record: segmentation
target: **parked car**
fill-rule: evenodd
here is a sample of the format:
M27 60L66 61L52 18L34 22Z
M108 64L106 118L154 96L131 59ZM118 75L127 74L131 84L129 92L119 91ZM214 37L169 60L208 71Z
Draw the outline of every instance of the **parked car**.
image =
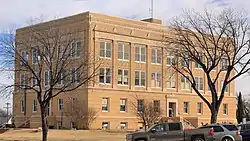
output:
M214 133L213 137L215 141L242 141L242 135L241 137L239 129L235 126L237 125L229 124L211 124L209 125L208 125L200 127L200 129L208 128L209 129L213 128L214 129Z
M147 131L143 132L137 132L131 133L126 135L126 141L214 141L213 134L214 136L214 132L213 128L196 129L184 130L181 122L166 122L168 123L163 123L157 124L149 128Z
M245 141L250 141L250 123L247 123L243 124L239 124L238 127L240 131L241 137L242 135L242 140Z

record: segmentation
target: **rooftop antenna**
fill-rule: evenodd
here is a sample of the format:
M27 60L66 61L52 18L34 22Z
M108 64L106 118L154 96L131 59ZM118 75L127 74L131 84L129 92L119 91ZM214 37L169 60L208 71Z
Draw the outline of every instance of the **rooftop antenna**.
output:
M154 15L153 14L153 9L154 11L153 7L154 9L153 4L153 0L151 0L151 8L149 9L151 16L152 20Z

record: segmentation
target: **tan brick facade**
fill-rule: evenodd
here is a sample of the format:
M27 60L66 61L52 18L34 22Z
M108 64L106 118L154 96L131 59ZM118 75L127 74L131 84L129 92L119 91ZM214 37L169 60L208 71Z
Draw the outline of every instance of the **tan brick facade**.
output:
M110 68L111 72L111 84L99 84L99 76L95 78L96 83L89 83L88 87L83 87L69 94L62 94L52 100L50 114L48 118L48 124L56 126L59 122L63 121L63 126L69 128L71 124L69 119L58 111L58 98L61 98L65 101L70 101L70 97L76 97L77 99L84 100L86 104L83 108L93 107L98 111L97 118L90 127L96 129L101 129L103 122L109 122L109 129L121 129L121 124L126 123L127 129L138 129L140 125L137 119L130 109L130 103L136 95L142 99L149 100L160 100L160 106L163 110L162 117L168 117L172 105L174 110L174 114L176 118L183 119L190 121L193 125L198 126L202 123L209 123L210 115L210 111L203 101L197 96L193 90L185 90L181 89L181 77L177 75L177 82L175 88L168 89L166 81L167 72L172 70L166 64L165 50L161 47L166 47L161 40L163 35L171 35L170 31L165 27L159 24L150 23L141 21L136 21L87 12L82 14L77 15L57 20L53 22L54 26L66 27L70 30L74 30L79 31L77 35L84 43L84 47L88 50L89 54L94 53L93 61L101 59L103 62L103 68ZM33 102L36 98L33 92L27 91L26 116L21 111L20 100L25 94L20 91L16 91L14 95L13 103L13 112L15 124L18 126L26 122L33 128L41 126L39 108L37 112L32 112L32 106ZM218 120L220 122L235 122L236 100L234 82L229 85L229 90L225 95L223 103L228 105L227 110L227 114L223 114L223 104L221 107ZM118 50L119 42L129 46L129 60L118 60ZM100 58L100 50L101 42L107 42L111 44L111 58ZM199 76L203 78L204 96L209 99L211 97L209 93L204 74L200 69L194 68L195 64L192 64L193 71ZM118 69L123 69L128 70L128 85L122 85L118 84ZM135 61L136 52L135 47L139 45L145 46L145 62L139 62ZM145 72L145 86L135 86L135 71L141 71ZM161 52L161 59L159 64L152 64L152 48L158 48ZM157 72L161 79L161 86L156 88L152 86L153 82L151 77L153 72ZM102 112L102 98L108 98L108 112ZM120 112L120 99L126 99L126 112ZM197 103L202 101L202 114L197 113ZM17 37L22 35L28 27L17 30ZM184 102L189 102L188 113L184 113ZM45 26L52 23L48 22L37 25L40 26ZM17 74L15 82L19 80ZM217 84L217 88L220 88L220 84Z

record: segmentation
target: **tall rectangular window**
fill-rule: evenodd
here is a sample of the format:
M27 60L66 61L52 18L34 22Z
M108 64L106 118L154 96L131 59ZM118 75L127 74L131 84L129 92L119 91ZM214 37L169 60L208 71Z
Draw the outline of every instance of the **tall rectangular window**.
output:
M167 65L172 66L172 65L176 65L177 61L176 63L176 57L172 54L174 53L169 52L168 54L167 52Z
M183 109L184 107L183 112L185 113L189 113L189 102L184 102L184 104L183 102L184 106Z
M25 110L25 103L23 99L20 101L20 110L23 114Z
M230 84L226 85L224 93L225 92L229 92L229 86L228 85ZM224 80L221 80L221 91L223 86Z
M48 71L44 73L44 82L45 86L50 85L51 81L51 73L52 72Z
M27 84L26 81L27 83L26 79L26 75L23 73L21 73L20 76L20 86L21 88L25 88Z
M109 110L109 98L102 98L102 111L104 112L108 112Z
M37 107L38 103L37 105L37 100L33 100L32 110L33 112L37 112Z
M35 76L33 73L32 76L32 83L33 87L39 86L38 85L38 81L40 78L39 73L37 72L35 72Z
M81 49L81 42L79 41L75 41L71 43L71 45L70 54L72 58L76 58L80 57Z
M138 62L146 62L146 46L142 45L136 45L135 50L135 61Z
M126 112L126 104L127 100L125 99L120 99L120 112Z
M199 63L195 62L195 68L202 68L202 67ZM200 58L200 61L204 62L204 60L203 56L198 57Z
M198 114L202 114L203 112L203 103L202 102L198 102L197 105L197 112Z
M223 104L223 113L224 115L228 115L228 104Z
M189 80L185 77L183 76L181 76L181 89L183 89L190 90L191 88Z
M100 57L107 58L111 58L112 47L112 43L111 42L101 41L100 44Z
M62 111L63 109L63 99L58 99L58 111Z
M79 83L80 81L80 72L79 68L71 68L70 71L70 77L71 83Z
M124 130L128 128L127 126L129 126L127 124L129 123L125 122L121 122L120 125L121 130Z
M176 78L176 74L174 73L167 73L167 78L166 76L167 81L166 79L167 87L168 88L176 88L176 81L177 83Z
M189 56L187 54L184 56L182 56L181 61L181 66L184 67L189 68L191 66L191 62Z
M143 112L144 104L144 100L142 99L138 99L137 102L137 111L139 112Z
M22 51L21 53L20 64L23 65L28 63L28 52L26 51Z
M118 43L118 59L125 60L129 60L130 54L130 45L127 43Z
M109 68L100 68L99 78L99 82L103 84L110 84L111 82L111 69Z
M154 108L154 112L160 112L160 100L154 100L153 103Z
M32 49L32 64L37 64L38 62L39 51L38 47L36 47Z
M151 86L153 87L157 87L157 88L161 87L161 85L162 81L160 80L162 80L161 75L160 73L156 72L155 72L151 74Z
M135 86L145 86L146 85L145 80L146 82L146 73L142 71L135 71Z
M162 60L162 50L159 48L152 48L151 51L151 60L153 64L161 64Z
M62 71L58 73L58 82L56 82L60 85L64 83L64 81L65 77L64 79L66 71L64 70L60 70Z
M220 62L220 67L222 71L226 71L229 63L228 60L229 59L223 58L222 58Z
M118 84L123 85L128 85L129 78L128 74L128 70L120 69L118 69Z
M204 89L203 84L204 86L203 77L195 77L196 84L196 88L199 90L203 90Z

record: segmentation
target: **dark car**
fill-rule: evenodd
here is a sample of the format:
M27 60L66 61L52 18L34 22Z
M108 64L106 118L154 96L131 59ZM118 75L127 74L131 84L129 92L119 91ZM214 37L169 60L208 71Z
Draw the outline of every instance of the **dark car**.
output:
M250 123L247 123L243 124L239 124L238 127L240 131L242 138L243 141L250 141Z

